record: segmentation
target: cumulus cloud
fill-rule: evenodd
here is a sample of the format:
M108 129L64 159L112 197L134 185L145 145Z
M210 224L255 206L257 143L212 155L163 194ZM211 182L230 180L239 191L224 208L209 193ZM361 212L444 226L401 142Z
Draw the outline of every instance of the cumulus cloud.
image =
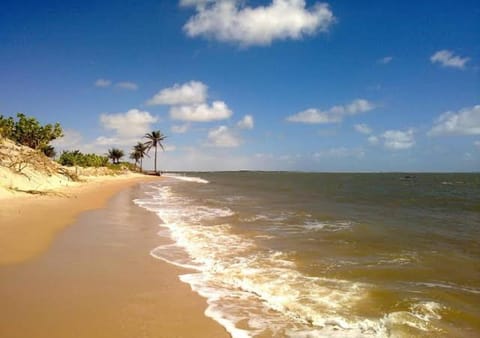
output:
M307 9L305 0L274 0L268 5L252 7L246 6L244 1L240 0L181 0L180 5L187 7L195 7L196 14L190 18L183 28L187 35L191 37L201 36L224 42L230 42L239 44L243 46L258 45L270 45L272 41L288 39L297 40L305 36L327 31L330 26L335 22L335 17L327 4L317 3Z
M113 83L111 82L113 81L101 78L99 79L97 79L94 84L97 87L108 87Z
M182 125L173 125L171 128L171 132L173 133L182 134L188 131L189 127L189 124L184 124Z
M81 145L83 139L82 135L78 131L71 129L67 129L63 131L63 137L56 139L52 141L52 145L56 148L62 150L76 148Z
M206 122L225 119L229 118L233 113L228 107L226 103L222 101L213 101L210 105L207 101L208 93L207 95L208 87L200 81L190 81L183 84L175 84L174 86L160 90L155 96L145 103L149 105L167 105L171 106L169 112L171 119L193 122ZM181 132L182 128L174 128L176 132Z
M382 64L386 64L390 63L393 59L393 57L391 56L386 56L382 58L377 61L378 63Z
M450 111L442 114L435 122L433 127L427 134L431 136L450 135L480 135L480 105L476 105L476 106L464 108L457 112L452 112Z
M461 69L464 69L466 64L470 59L471 58L465 57L461 57L448 50L440 50L435 53L430 57L430 61L433 63L438 63L442 66L445 67L449 67Z
M354 115L369 111L375 108L374 104L364 99L357 99L347 105L334 106L329 109L324 111L315 108L311 108L290 116L286 120L290 122L296 122L312 124L340 123L347 116Z
M414 133L414 129L409 129L405 131L397 130L388 130L384 132L381 136L383 138L385 147L392 150L402 150L412 148L415 144Z
M143 136L147 132L151 130L151 125L159 120L157 117L153 116L147 111L141 111L138 109L132 109L124 113L104 113L100 115L100 121L103 127L108 130L113 130L121 138L126 138L138 136Z
M373 145L375 145L379 143L379 138L376 136L372 135L368 137L368 142Z
M201 82L195 81L191 81L180 85L176 84L172 87L166 88L159 91L156 95L146 102L147 105L187 105L204 103L207 98L207 93L208 87Z
M216 147L237 147L241 144L241 140L226 126L222 125L209 131L208 136L208 145Z
M237 126L238 128L243 129L253 129L254 125L254 121L252 116L250 115L245 115L242 120L238 121Z
M225 119L229 118L233 113L223 101L215 101L210 105L205 103L193 105L179 106L175 106L170 109L170 117L175 120L189 121L194 122L206 122Z
M120 83L116 83L116 87L123 89L130 90L134 91L138 89L138 85L136 83L130 82L118 82Z
M354 124L354 129L358 132L363 134L368 135L372 133L372 129L365 124L356 124L355 126Z

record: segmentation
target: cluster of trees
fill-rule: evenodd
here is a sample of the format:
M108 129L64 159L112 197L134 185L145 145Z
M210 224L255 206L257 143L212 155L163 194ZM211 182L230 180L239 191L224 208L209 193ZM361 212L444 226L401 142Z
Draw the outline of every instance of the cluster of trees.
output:
M63 136L63 132L59 123L51 124L41 125L38 120L32 117L28 117L22 113L18 113L15 120L12 116L7 118L0 114L0 137L10 139L19 144L43 151L48 156L53 158L56 154L54 148L49 143L54 140Z
M56 156L56 151L50 142L63 136L63 131L59 123L51 124L41 125L38 120L32 117L28 117L22 113L17 113L16 118L0 116L0 137L10 139L19 144L41 151L47 156L52 158ZM108 165L108 160L111 159L114 165L119 164L121 159L125 155L122 149L112 148L108 150L107 156L102 156L94 154L83 154L79 150L67 151L63 151L58 160L60 164L68 166L97 167ZM154 164L155 172L157 172L157 154L158 148L164 149L163 142L167 136L162 134L160 130L145 134L146 142L139 142L134 146L129 158L135 160L135 166L140 165L140 171L143 171L143 158L147 156L151 149L155 149L154 160Z
M95 154L84 154L77 150L72 151L63 151L58 160L61 165L68 166L94 167L102 167L107 165L109 158L106 156L102 156Z
M132 152L130 154L130 159L133 159L135 161L135 165L140 165L140 171L144 170L143 169L143 158L147 156L148 158L148 153L153 147L155 151L154 158L154 169L157 173L157 156L158 148L164 149L163 141L166 139L166 136L162 134L160 130L150 132L143 137L148 140L145 142L139 142L132 148ZM108 158L111 159L113 164L117 164L120 163L120 159L126 154L120 149L116 148L112 148L108 150Z

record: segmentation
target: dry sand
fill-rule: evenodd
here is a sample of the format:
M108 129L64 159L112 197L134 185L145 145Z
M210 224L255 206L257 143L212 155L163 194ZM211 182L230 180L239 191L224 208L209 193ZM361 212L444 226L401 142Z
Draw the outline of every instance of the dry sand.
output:
M146 178L134 178L92 183L62 191L69 197L51 196L32 197L4 200L0 208L0 314L0 338L29 337L47 338L91 337L229 337L223 327L203 315L207 303L178 280L178 275L186 271L155 259L148 255L149 250L159 245L160 238L156 236L158 220L156 216L134 205L131 200L139 193L138 182ZM106 208L80 213L85 210L96 209L106 205L107 199L121 190L108 203Z

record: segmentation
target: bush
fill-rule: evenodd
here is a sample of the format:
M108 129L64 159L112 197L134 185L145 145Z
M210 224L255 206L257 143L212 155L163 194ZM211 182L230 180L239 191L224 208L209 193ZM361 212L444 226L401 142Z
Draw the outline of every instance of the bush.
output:
M0 136L8 138L22 145L27 146L33 149L41 149L47 147L51 141L63 136L63 132L61 126L57 123L53 125L49 124L42 126L36 118L28 117L21 113L17 113L17 122L12 118L6 118L0 115Z
M13 118L11 117L7 118L2 115L0 115L0 137L3 138L8 138L12 140L15 123Z
M54 158L56 156L56 152L54 147L50 145L49 145L42 147L41 150L46 156L50 158Z
M93 167L102 167L108 165L108 159L106 156L102 156L95 154L84 154L77 150L72 151L63 151L58 161L61 165L70 166Z

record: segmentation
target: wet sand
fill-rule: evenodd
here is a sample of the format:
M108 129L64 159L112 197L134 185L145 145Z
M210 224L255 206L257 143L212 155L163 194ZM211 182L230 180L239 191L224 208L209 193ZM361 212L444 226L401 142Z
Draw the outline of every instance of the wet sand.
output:
M60 231L56 230L57 235L46 251L22 263L4 265L0 267L0 338L29 337L48 338L63 337L228 337L226 331L218 324L203 314L206 307L205 300L190 290L189 286L180 282L177 276L187 271L152 258L148 253L163 240L157 236L159 218L135 205L130 201L141 193L139 185L134 185L114 196L104 209L94 210L82 213L73 224ZM42 217L39 211L35 222L48 221L53 215L46 209ZM90 194L89 198L95 198L95 194Z
M56 234L66 226L74 222L76 218L81 212L104 207L108 200L116 193L139 182L156 180L160 178L137 175L126 175L114 177L99 177L93 181L82 183L78 185L57 189L49 195L26 195L13 198L0 199L0 266L25 261L47 250Z

